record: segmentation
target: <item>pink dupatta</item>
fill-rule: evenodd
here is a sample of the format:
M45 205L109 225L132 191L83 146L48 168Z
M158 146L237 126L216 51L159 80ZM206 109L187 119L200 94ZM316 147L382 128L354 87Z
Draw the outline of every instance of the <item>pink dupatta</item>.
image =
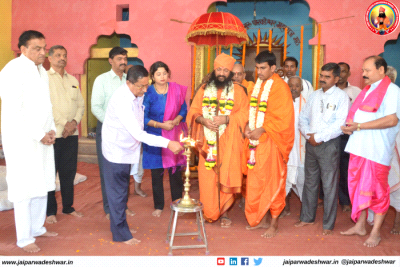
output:
M174 120L179 113L182 105L185 101L186 94L187 90L187 86L183 86L173 82L169 82L169 86L168 91L165 109L163 121ZM176 155L167 148L162 148L162 156L163 168L167 168L185 165L186 160L184 155L182 155L182 152ZM183 132L183 136L187 136L187 126L185 122L180 122L180 124L176 126L171 130L169 131L162 129L162 136L170 140L176 141L180 141L180 136Z
M355 112L359 109L363 111L370 112L376 112L379 108L387 91L389 85L390 85L391 81L389 77L385 76L375 90L368 95L366 99L364 98L368 90L370 89L371 85L366 86L358 96L351 107L346 120L347 123L353 122Z

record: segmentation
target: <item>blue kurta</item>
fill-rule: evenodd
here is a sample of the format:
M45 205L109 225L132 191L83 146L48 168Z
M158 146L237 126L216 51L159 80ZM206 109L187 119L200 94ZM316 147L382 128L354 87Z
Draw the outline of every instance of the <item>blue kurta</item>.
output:
M145 106L144 115L144 129L147 133L156 135L161 137L162 133L162 128L154 128L153 125L149 126L147 125L150 120L156 121L162 124L164 117L164 115L168 92L165 95L159 94L156 91L154 85L150 85L144 97L143 105ZM143 143L143 169L154 169L163 168L162 157L162 148L150 146ZM185 122L186 117L187 113L187 106L185 101L182 105L179 113L183 118L182 122Z

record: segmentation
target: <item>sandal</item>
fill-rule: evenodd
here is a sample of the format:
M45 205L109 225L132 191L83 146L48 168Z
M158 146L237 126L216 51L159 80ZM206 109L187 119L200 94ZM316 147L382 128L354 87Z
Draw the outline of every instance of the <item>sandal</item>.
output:
M231 219L227 217L221 217L220 219L221 223L221 227L223 228L227 228L231 227L232 223Z

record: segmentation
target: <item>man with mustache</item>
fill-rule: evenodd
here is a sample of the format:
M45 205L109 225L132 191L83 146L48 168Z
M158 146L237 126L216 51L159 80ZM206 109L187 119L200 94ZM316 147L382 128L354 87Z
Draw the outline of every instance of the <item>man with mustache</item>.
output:
M109 219L110 213L109 204L108 204L104 181L104 174L103 165L104 159L102 151L102 137L101 130L109 100L117 88L126 83L126 74L124 73L127 63L127 50L117 46L111 49L109 53L109 57L108 61L111 66L111 70L98 76L94 81L91 99L91 110L93 114L97 119L96 134L96 146L100 175L103 204L103 208L106 214L106 218ZM136 214L127 208L126 209L127 215L132 216Z
M78 142L78 131L77 126L82 118L85 108L84 101L79 88L79 83L77 79L66 72L65 67L67 64L67 52L65 48L59 44L50 48L48 57L51 68L47 73L49 77L49 84L51 101L53 106L53 115L56 127L56 140L54 145L55 167L59 175L62 201L63 208L62 213L80 217L84 216L81 212L77 212L73 207L74 195L74 180L77 168ZM47 223L56 223L57 203L55 196L55 191L48 192L47 209Z
M199 140L197 147L200 153L198 166L200 199L204 206L204 217L210 222L221 219L220 225L224 228L231 227L232 222L228 215L228 211L232 206L235 200L234 193L241 193L242 179L241 163L243 144L243 132L248 119L248 99L242 87L232 82L234 62L234 58L223 53L216 57L213 71L208 82L199 89L194 98L186 119L194 139Z
M47 231L45 227L47 196L48 192L55 189L55 169L53 145L55 141L55 128L50 98L47 72L42 65L46 57L46 41L44 35L37 31L30 30L22 33L18 42L18 47L21 51L21 55L8 63L0 73L0 92L2 103L1 111L2 143L7 164L7 173L6 177L8 189L8 198L14 205L14 213L17 238L17 246L30 253L35 253L41 250L35 242L37 237L45 237L56 236L57 233Z
M350 135L350 137L345 150L350 153L350 158L348 176L349 192L352 205L352 212L351 217L357 224L341 234L366 236L367 208L371 209L375 213L373 229L363 246L376 247L381 242L380 230L390 203L390 190L388 179L390 165L394 150L396 136L400 127L398 123L400 116L400 88L392 83L389 77L385 74L387 70L387 63L381 56L371 56L365 59L363 66L363 75L364 81L367 85L358 96L351 108L346 121L346 127L342 127L343 133Z
M400 175L399 177L400 169L400 134L397 134L394 152L394 155L391 162L391 168L389 172L388 178L388 182L390 187L390 206L396 209L396 214L393 227L389 233L399 235L400 233ZM397 72L395 68L389 65L387 68L386 74L390 79L392 83L395 83L397 76ZM370 208L368 211L368 218L367 220L369 224L373 225L374 217L374 213Z
M318 202L318 192L320 179L321 180L324 193L323 235L331 235L335 224L337 209L337 191L339 175L340 143L340 136L342 133L340 126L344 126L350 103L349 98L345 92L334 85L339 81L340 67L335 63L328 63L321 67L320 78L320 82L321 88L311 94L306 105L301 111L299 119L299 127L301 132L307 140L306 147L305 164L305 179L302 200L302 205L300 217L300 221L294 225L298 227L314 224Z
M292 57L287 57L284 62L284 66L283 68L284 72L284 76L282 79L287 83L288 83L288 79L293 76L295 76L298 69L298 62L296 58ZM314 90L310 82L304 79L302 79L302 85L303 89L302 92L302 96L307 100L309 96Z

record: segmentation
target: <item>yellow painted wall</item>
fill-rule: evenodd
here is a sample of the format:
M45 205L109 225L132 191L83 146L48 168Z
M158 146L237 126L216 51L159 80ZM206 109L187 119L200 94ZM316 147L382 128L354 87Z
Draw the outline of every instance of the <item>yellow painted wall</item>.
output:
M0 42L0 70L12 59L14 58L14 54L11 48L11 32L12 4L12 0L0 0L0 14L1 12L0 21L0 37L1 35Z
M12 59L14 58L14 54L11 48L11 31L12 9L12 0L0 0L0 37L1 35L0 42L0 70ZM0 130L1 132L1 127Z

